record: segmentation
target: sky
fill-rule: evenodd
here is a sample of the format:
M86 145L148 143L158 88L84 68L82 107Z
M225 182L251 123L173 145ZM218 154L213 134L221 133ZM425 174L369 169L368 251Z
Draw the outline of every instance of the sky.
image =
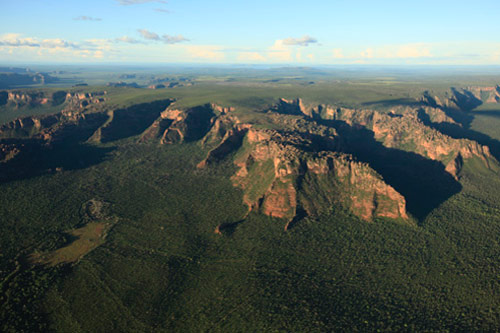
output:
M173 64L181 63L220 64L268 64L313 65L374 64L390 65L500 65L500 0L431 0L408 1L328 0L288 1L276 0L231 1L169 0L0 0L0 64L36 63Z

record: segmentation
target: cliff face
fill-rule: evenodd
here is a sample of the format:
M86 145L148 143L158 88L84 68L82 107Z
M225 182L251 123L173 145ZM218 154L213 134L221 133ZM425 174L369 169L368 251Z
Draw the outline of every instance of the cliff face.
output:
M143 133L146 129L152 127L157 119L161 114L174 100L169 99L147 103L138 104L124 109L110 110L105 112L107 119L92 136L89 141L99 142L103 143L122 139Z
M49 99L44 93L38 92L29 93L21 92L11 91L6 94L8 94L7 103L13 103L17 107L27 105L31 106L42 105L49 103Z
M486 168L490 168L496 163L487 146L481 145L475 141L464 139L454 139L424 124L420 118L419 113L424 112L426 116L436 123L446 122L452 124L457 124L439 108L440 101L429 102L430 106L418 109L409 107L395 107L391 113L385 113L373 110L361 109L352 109L325 105L307 106L300 99L288 101L282 99L272 111L276 110L280 113L285 113L289 110L297 110L294 114L299 111L307 117L344 123L350 126L367 129L373 132L374 138L386 147L398 149L416 153L426 158L442 162L446 166L446 170L456 177L460 169L452 167L459 156L463 159L477 158L481 160Z
M232 178L233 183L244 190L244 201L251 210L258 210L267 215L292 221L299 209L312 216L328 212L340 206L349 209L354 214L368 221L378 216L407 219L405 207L405 199L391 187L383 182L382 178L367 165L355 161L350 155L332 152L308 152L303 148L313 143L299 136L270 130L258 130L251 127L246 133L243 147L235 159L238 170Z
M75 113L61 113L53 115L43 116L38 116L19 118L9 123L0 126L0 138L5 138L38 139L48 143L56 141L61 141L70 137L89 137L106 119L106 115L102 113L88 113L77 112Z
M207 167L233 155L238 170L232 177L233 184L244 191L243 201L251 210L290 221L304 215L315 216L341 207L366 220L381 217L408 220L405 198L366 163L359 162L356 158L356 149L349 149L353 144L362 145L366 137L358 134L369 135L377 143L370 146L377 150L377 144L385 148L377 155L362 155L369 158L373 156L379 159L391 151L405 151L411 153L408 157L415 161L434 160L443 165L442 169L435 164L421 162L429 170L447 172L457 180L464 164L470 159L480 160L486 168L497 170L497 162L491 155L487 147L470 140L452 138L425 124L423 118L435 123L440 122L454 124L454 120L437 105L395 106L387 112L365 109L353 109L328 105L309 105L300 99L281 99L253 121L243 123L233 109L219 110L213 107L167 110L144 135L157 138L170 143L186 141L186 133L197 133L195 137L208 151L206 158L198 164L199 168ZM395 181L397 187L411 193L407 186L413 181ZM451 183L454 179L448 176L443 182ZM199 126L200 119L204 119L205 126ZM415 154L421 155L420 160L416 159ZM377 164L380 169L380 159Z
M102 92L84 93L69 93L71 92L66 93L64 101L66 104L65 110L70 110L76 108L84 108L90 105L95 104L100 104L106 101L107 91L100 91ZM53 103L55 104L59 103L60 99L59 100L57 94L63 94L66 92L60 91L62 92L57 92L53 94L52 99Z
M280 127L280 130L257 128L251 123L243 123L231 108L222 108L211 104L187 109L169 108L142 134L141 142L159 140L160 143L177 143L198 140L200 144L208 150L206 158L198 164L199 169L214 165L229 157L233 158L238 170L231 178L235 186L243 190L243 202L252 210L274 217L292 221L299 216L307 215L315 216L340 208L349 210L355 215L368 221L376 217L384 217L407 220L406 205L405 198L384 181L368 164L357 162L352 156L337 151L341 144L336 132L333 128L311 122L301 117L289 117L290 112L278 112L269 115L268 121L271 127ZM285 105L286 101L281 101L281 106Z
M207 152L206 157L198 164L198 168L215 167L223 160L233 160L237 170L231 177L233 185L243 190L243 202L253 211L292 222L304 216L317 216L338 209L346 209L367 222L379 217L410 221L406 207L415 217L423 216L460 189L458 181L461 170L471 158L491 170L498 170L498 162L490 155L489 148L471 140L453 139L428 124L444 123L460 126L448 114L439 99L425 95L414 105L396 105L386 112L367 109L356 109L320 104L307 104L301 99L281 99L265 111L243 113L233 108L209 104L180 109L169 99L136 105L123 109L103 110L97 106L106 93L68 93L61 91L53 94L49 102L63 104L67 107L58 114L17 119L0 127L0 138L36 139L43 144L58 142L91 142L104 143L139 135L139 142L169 144L197 141ZM419 186L421 176L427 174L433 183L438 179L446 190L436 193L428 205L419 205L415 203L422 193L431 195L426 184ZM13 145L3 140L0 144L0 161L11 159L24 149L21 145ZM461 105L472 105L477 94L484 95L484 91L464 93L455 89L454 100ZM400 172L414 163L422 167L424 172ZM15 100L28 100L27 95L18 95ZM93 101L91 107L81 104L86 101ZM493 94L499 91L495 89L486 91ZM42 97L31 95L31 100ZM411 186L418 186L413 192Z
M149 127L173 100L168 99L149 103L138 104L125 109L102 111L90 110L79 107L68 107L58 114L19 118L0 126L0 138L9 138L40 139L47 142L61 141L70 138L79 141L89 140L95 142L107 142L139 134ZM98 97L86 94L79 95L66 95L66 101L79 101Z
M143 142L159 140L160 144L167 144L194 141L204 138L211 129L215 125L217 129L224 130L223 125L221 128L221 122L216 116L225 114L232 110L229 108L225 108L212 104L207 104L186 109L178 109L174 107L168 109L161 113L160 117L144 132L140 141Z
M485 103L500 103L500 85L495 86L481 87L453 88L447 93L445 97L441 98L434 96L429 92L425 92L420 100L427 105L434 107L453 109L463 111L469 111Z
M64 104L64 110L73 110L86 107L93 104L97 104L105 102L107 92L105 91L88 93L90 92L73 92L59 91L51 93L40 91L23 91L12 90L10 91L0 91L0 106L5 105L9 105L15 108L26 107L34 107L44 105L49 105L56 106Z

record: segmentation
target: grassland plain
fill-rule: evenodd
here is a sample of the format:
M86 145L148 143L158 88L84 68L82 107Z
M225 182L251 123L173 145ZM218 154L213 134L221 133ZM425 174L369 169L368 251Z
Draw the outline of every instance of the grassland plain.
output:
M328 213L303 219L287 232L283 231L285 221L256 213L247 214L247 208L242 202L243 193L230 180L236 169L229 157L214 168L199 169L195 166L206 157L207 150L197 142L167 145L137 142L138 136L93 145L106 154L84 167L39 173L33 176L0 183L1 249L1 330L6 331L180 331L262 331L409 330L494 331L500 327L500 262L500 177L471 162L465 165L460 178L461 190L434 209L415 226L379 217L369 224L347 210L335 207ZM450 85L447 79L424 84L399 80L382 85L374 79L316 83L310 86L294 82L240 82L236 84L205 78L191 87L160 90L101 87L71 88L109 92L105 108L111 109L173 97L180 108L212 103L234 107L240 117L257 117L247 111L263 108L281 98L301 98L311 102L386 110L394 102L418 97L424 90L445 91ZM84 224L93 226L82 207L90 201L107 203L106 215L118 219L101 243L73 264L32 265L28 259L35 252L54 258L55 253L76 243L69 230L80 231ZM500 120L493 109L483 106L474 110L470 130L498 141ZM214 234L216 225L240 222L230 233ZM58 111L26 108L23 115ZM4 121L14 118L20 110L8 109ZM454 84L476 84L465 79ZM58 159L57 150L50 158Z

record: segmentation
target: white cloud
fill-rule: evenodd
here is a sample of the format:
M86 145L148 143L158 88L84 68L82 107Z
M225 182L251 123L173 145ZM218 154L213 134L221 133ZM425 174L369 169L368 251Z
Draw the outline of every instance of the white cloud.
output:
M295 55L296 60L300 62L302 61L302 54L299 50Z
M0 35L0 51L4 50L9 54L20 56L29 56L39 58L46 57L51 60L68 60L72 61L78 58L103 58L108 52L112 52L110 46L110 41L105 39L100 39L86 40L78 43L58 38L48 39L42 39L31 37L24 37L19 34L11 33Z
M267 55L271 60L275 60L284 62L293 60L292 53L292 52L289 48L285 46L283 40L276 40L274 44L270 47L268 52Z
M409 44L386 45L375 47L370 47L360 53L360 58L371 59L406 59L425 58L432 57L431 49L431 45L422 43L413 43Z
M312 43L317 43L317 39L307 35L304 36L300 38L287 38L283 40L283 44L286 45L309 46L308 45Z
M500 61L500 51L496 51L498 52L493 53L492 58L493 61L498 62Z
M117 42L122 42L126 43L135 44L143 43L143 42L133 38L125 35L126 36L119 37L114 40Z
M174 44L186 41L190 40L181 35L174 36L165 34L161 37L157 34L153 32L149 31L145 29L138 29L138 31L144 39L156 41L160 41L167 44Z
M304 36L300 38L289 38L276 40L272 46L267 49L266 58L271 62L289 62L298 61L300 62L304 60L304 58L300 50L300 47L307 46L312 43L317 43L317 40L315 38L308 36ZM310 53L308 54L306 59L311 59Z
M406 44L408 45L403 45L397 48L396 55L397 58L417 58L430 57L432 56L429 47L423 44Z
M374 50L371 48L367 48L367 49L363 51L360 53L360 57L365 58L373 58L374 56Z
M4 34L0 39L0 46L21 47L46 48L57 48L80 49L80 45L76 43L57 38L58 39L45 39L41 40L36 38L28 37L22 38L20 34L14 34L10 33L8 34Z
M162 13L171 13L171 11L166 9L159 8L155 8L154 11Z
M79 16L75 18L72 20L83 21L102 21L102 19L100 18L96 18L88 16Z
M97 58L99 59L104 57L104 55L103 51L99 50L97 51L95 51L93 56L95 57L93 58Z
M239 52L237 58L238 61L247 62L259 62L266 61L266 59L263 55L258 52Z
M159 35L153 32L151 32L145 29L138 29L138 31L141 35L144 38L150 40L160 40L160 39Z
M344 56L342 50L342 49L337 48L332 50L332 54L333 58L339 59L344 58Z
M190 40L181 35L174 36L168 35L167 35L166 34L162 36L161 41L168 44L173 44L182 42L187 41L189 41Z
M190 57L196 59L201 59L215 61L221 61L225 59L225 55L223 51L222 47L218 46L208 45L193 45L191 46L186 46L185 48L189 56Z

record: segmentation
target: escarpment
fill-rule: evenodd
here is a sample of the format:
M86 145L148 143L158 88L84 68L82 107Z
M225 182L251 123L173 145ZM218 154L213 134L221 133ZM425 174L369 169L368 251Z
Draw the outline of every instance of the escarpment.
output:
M412 203L413 209L427 211L460 189L458 182L460 172L469 159L476 159L486 167L496 171L497 162L491 155L487 147L470 140L452 138L427 125L422 119L430 119L434 122L454 122L440 107L426 105L418 107L399 105L386 112L366 109L355 109L326 105L307 104L301 99L281 99L266 112L256 111L254 120L246 114L243 118L233 109L218 109L212 105L181 109L173 107L166 110L142 136L141 141L153 141L163 143L178 143L197 140L207 151L206 157L198 163L198 168L215 167L220 162L229 158L234 160L237 170L231 178L234 186L242 189L244 202L250 210L291 221L301 216L317 216L339 208L348 210L367 221L380 217L408 220L406 199L397 188L401 188L416 201L416 196L407 188L417 180L396 181L396 188L384 180L378 172L382 158L389 153L391 160L398 156L389 152L398 151L412 153L407 157L434 173L433 178L445 177L441 182L450 186L450 193L444 190L439 192L439 197L427 206ZM371 137L372 142L367 149L386 149L377 153L365 155L363 162L358 161L356 145L364 146ZM370 166L370 157L377 158L377 171ZM415 192L428 191L428 183ZM442 167L435 163L425 163L426 160L440 162ZM447 179L442 173L448 173Z
M45 106L57 106L61 105L65 111L74 110L86 107L90 105L101 104L106 101L107 91L87 92L75 92L59 91L53 92L43 91L9 90L4 91L0 91L0 106L6 105L15 108Z
M89 137L106 119L106 115L102 113L62 113L64 112L53 115L26 117L17 119L1 126L0 127L0 138L41 139L46 142L61 141L73 137Z
M485 168L492 169L497 169L497 162L491 154L488 147L472 140L464 139L455 139L425 124L422 120L422 113L433 122L446 122L452 124L456 124L452 118L446 115L438 106L440 102L434 101L424 108L396 107L388 113L366 109L354 109L324 105L311 106L307 107L300 99L289 101L281 99L275 108L270 112L286 113L287 110L296 110L295 115L299 111L308 118L319 120L338 128L344 128L349 127L355 130L361 128L371 131L375 140L380 141L386 148L394 148L419 154L424 157L441 162L452 175L457 177L456 168L448 167L448 163L454 163L459 154L462 159L469 159L476 158L482 161Z
M225 129L221 127L220 121L217 117L225 114L231 111L231 108L226 108L213 104L206 104L185 109L179 109L174 106L165 110L143 134L140 140L142 142L153 141L157 141L163 144L168 144L195 141L203 139L214 125L222 131Z
M96 131L89 140L95 142L100 142L104 143L126 138L143 133L146 129L150 128L161 114L173 101L172 99L166 99L147 103L137 104L127 108L122 109L110 110L106 112L107 120Z
M430 91L425 91L419 101L426 105L443 109L449 109L467 112L483 104L487 104L491 103L495 104L500 103L500 85L494 86L480 87L452 88L442 96L440 97L433 95Z
M233 185L243 190L243 201L251 211L255 211L290 222L300 214L317 216L339 208L348 210L363 219L368 220L378 217L384 217L407 220L405 198L383 180L368 164L359 162L352 156L339 151L340 141L335 130L324 125L316 124L299 117L289 118L284 112L270 117L270 127L281 127L281 130L260 128L251 123L243 123L233 110L216 108L212 105L205 105L183 110L173 107L166 110L142 135L140 142L178 143L197 140L208 152L206 158L198 164L198 168L216 167L217 163L229 158L233 159L237 171L231 178Z
M383 217L407 219L404 197L384 182L378 174L366 164L355 161L353 157L342 153L327 151L316 152L303 149L313 142L299 135L271 130L261 130L250 128L245 135L243 147L234 160L238 170L232 178L233 184L243 189L245 202L251 210L258 210L267 215L292 220L300 209L310 216L316 216L342 207L348 209L354 214L365 220L371 220L375 217Z
M365 221L387 218L413 224L413 218L420 219L461 189L459 182L465 166L473 160L475 164L498 173L498 163L490 153L488 147L467 139L454 139L432 125L443 123L460 126L447 111L446 107L472 107L479 98L491 101L498 92L496 88L483 90L452 90L452 96L445 102L426 93L413 104L393 105L387 110L357 109L332 105L308 103L301 99L280 99L273 105L253 111L242 111L226 105L208 104L180 108L171 98L133 105L125 108L112 108L106 105L107 93L81 93L55 92L46 103L61 105L62 111L51 115L19 118L0 127L0 162L8 163L23 151L23 140L34 139L42 145L63 144L94 144L86 146L113 143L117 145L152 144L162 145L191 143L198 146L205 154L203 159L197 162L197 172L220 166L235 168L227 176L242 193L242 201L250 211L285 220L290 223L307 216L314 217L340 210L347 211ZM38 101L44 96L36 95L11 97L19 101ZM428 203L419 204L422 194L434 197ZM13 138L22 140L14 143L5 140ZM432 192L434 184L443 188ZM426 174L430 181L421 181ZM421 168L416 171L407 168Z
M0 138L40 139L48 143L67 140L74 141L108 142L140 134L153 123L161 113L173 102L172 98L148 103L134 105L128 108L103 111L99 109L89 109L78 107L68 108L58 113L51 115L35 116L19 118L0 126ZM66 98L81 100L89 97L88 95L76 96L72 95Z

